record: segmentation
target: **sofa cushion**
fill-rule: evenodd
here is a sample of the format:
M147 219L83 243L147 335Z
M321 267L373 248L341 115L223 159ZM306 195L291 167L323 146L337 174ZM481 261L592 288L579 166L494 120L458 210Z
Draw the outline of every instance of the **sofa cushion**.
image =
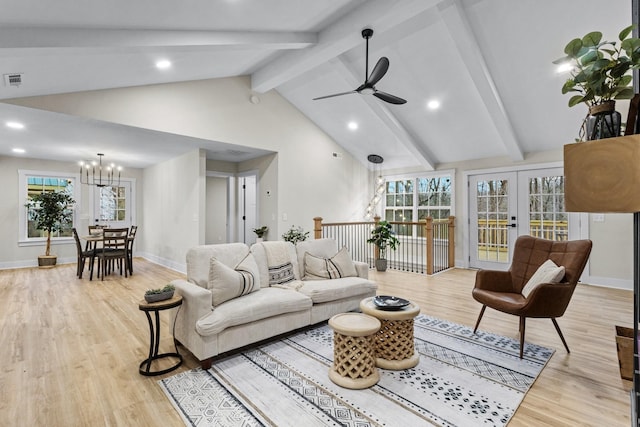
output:
M189 281L203 288L207 289L209 280L210 262L212 257L226 265L233 268L244 259L249 251L249 247L243 243L229 243L227 244L201 245L192 248L187 251L186 259L187 269L187 276Z
M258 268L252 254L248 253L244 259L236 266L232 268L226 265L215 258L211 258L210 263L210 270L208 288L212 294L212 305L217 306L228 300L256 291L260 289Z
M269 287L269 272L267 256L264 244L270 242L263 242L252 245L250 250L254 257L258 266L260 277L260 283L263 288ZM300 280L301 277L299 271L298 263L296 255L296 250L293 244L289 242L285 242L293 269L294 280Z
M354 264L346 247L344 247L330 258L320 257L307 253L304 256L304 275L303 280L311 280L334 279L345 277L354 277L358 275Z
M303 286L297 291L308 296L315 304L338 300L368 293L376 290L377 286L374 282L358 277L346 277L346 278L327 280L317 280L303 281Z
M330 258L338 252L338 245L336 239L324 238L322 239L316 239L299 242L295 245L295 249L300 270L300 277L305 276L304 267L304 257L306 252L314 256L322 258Z
M540 266L525 285L521 292L526 299L535 288L544 283L559 283L563 278L565 274L565 266L558 266L551 260L547 260Z
M216 307L213 311L196 322L196 331L203 336L213 335L219 333L228 327L246 324L286 313L310 310L312 303L311 299L304 295L295 291L277 288L263 288L258 291L228 301Z

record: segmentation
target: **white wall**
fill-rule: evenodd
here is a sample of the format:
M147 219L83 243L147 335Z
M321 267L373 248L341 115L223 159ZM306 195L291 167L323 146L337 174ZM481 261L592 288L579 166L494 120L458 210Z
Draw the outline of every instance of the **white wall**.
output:
M185 258L187 250L194 246L204 244L205 239L206 175L206 160L203 150L196 150L145 169L143 175L143 213L145 233L139 244L139 251L147 258L180 271L186 271Z
M228 178L220 177L208 177L206 179L206 215L205 226L206 230L205 237L205 244L214 244L227 243L227 211L228 207L227 200L227 185Z

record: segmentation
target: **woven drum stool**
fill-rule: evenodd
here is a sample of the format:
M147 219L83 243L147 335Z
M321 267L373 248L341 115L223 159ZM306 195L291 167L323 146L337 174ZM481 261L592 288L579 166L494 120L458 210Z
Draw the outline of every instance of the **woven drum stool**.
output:
M376 367L375 360L374 335L380 327L380 321L373 317L358 313L342 313L334 316L328 321L329 325L334 331L334 361L329 373L330 380L340 386L351 389L364 389L372 386L379 381L379 373Z
M381 368L391 370L400 370L415 367L419 362L419 354L415 352L414 337L414 318L420 313L420 307L412 301L408 306L396 311L380 310L374 303L372 297L361 301L360 308L363 312L380 320L381 326L375 337L376 359L376 365Z

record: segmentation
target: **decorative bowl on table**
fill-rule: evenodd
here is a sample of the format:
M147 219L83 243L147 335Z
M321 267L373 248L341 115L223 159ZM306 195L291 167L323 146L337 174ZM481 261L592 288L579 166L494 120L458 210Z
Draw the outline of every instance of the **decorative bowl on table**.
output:
M380 295L373 298L373 302L377 309L392 311L397 310L401 310L410 304L410 301L405 299L393 296Z
M175 288L172 284L168 284L162 288L150 289L145 292L144 298L147 303L151 303L161 301L172 298L175 292Z
M165 292L152 294L145 294L144 299L149 303L151 303L166 300L172 298L174 294L174 290L173 290Z

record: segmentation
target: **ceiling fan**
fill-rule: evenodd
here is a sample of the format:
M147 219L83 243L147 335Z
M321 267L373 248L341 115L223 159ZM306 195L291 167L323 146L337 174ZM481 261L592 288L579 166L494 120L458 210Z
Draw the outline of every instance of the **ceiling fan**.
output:
M378 61L370 74L368 73L369 69L369 40L373 34L373 30L368 28L362 30L362 36L366 41L366 58L365 79L364 83L354 90L340 93L313 98L313 100L318 100L355 93L370 94L382 100L392 104L402 104L406 103L406 100L396 96L380 91L375 88L375 84L385 75L389 67L389 60L385 57L381 57Z

